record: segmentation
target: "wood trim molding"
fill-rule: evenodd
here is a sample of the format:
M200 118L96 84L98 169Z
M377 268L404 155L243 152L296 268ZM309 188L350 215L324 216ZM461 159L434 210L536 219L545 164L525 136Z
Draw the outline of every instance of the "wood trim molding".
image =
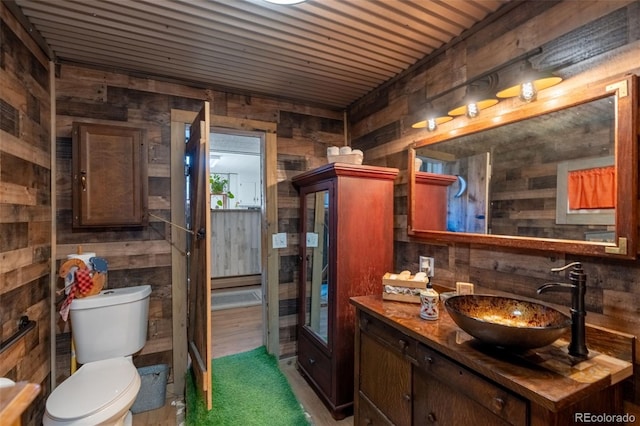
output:
M265 345L269 353L279 357L280 352L279 337L279 258L278 251L271 248L269 236L277 231L277 214L278 210L277 187L277 138L276 133L277 123L228 117L210 114L210 127L221 127L237 130L265 132L264 145L264 188L265 204L263 220L262 245L262 262L263 266L262 285L266 292L267 303L264 312L266 317L264 334L266 338ZM184 388L184 375L187 363L186 318L186 285L172 285L173 327L174 387L176 391ZM182 157L184 153L184 144L185 124L193 121L197 113L183 110L171 110L171 177L184 176L183 163L175 160ZM186 262L181 247L185 247L186 237L183 232L173 228L171 253L172 261L172 283L179 283L186 275ZM171 178L171 200L180 200L185 198L183 177L179 179ZM184 205L180 203L171 203L171 221L184 217Z
M188 363L187 332L187 288L186 284L187 268L187 261L184 251L186 247L186 234L181 230L171 226L172 303L173 369L174 391L182 395L185 384L185 375ZM184 162L179 160L184 159L186 123L191 123L195 118L198 112L171 110L171 163L170 167L171 183L171 200L185 200L184 169ZM180 224L185 216L185 203L171 202L171 221Z

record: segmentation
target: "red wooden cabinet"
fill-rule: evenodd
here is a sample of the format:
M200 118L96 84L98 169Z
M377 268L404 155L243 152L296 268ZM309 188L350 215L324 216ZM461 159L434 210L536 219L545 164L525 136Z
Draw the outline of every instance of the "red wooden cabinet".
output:
M415 209L414 222L414 227L418 229L426 229L430 230L443 231L447 230L447 207L448 203L447 196L448 186L456 181L456 177L449 175L420 172L416 172L415 187L415 199L417 204Z
M337 163L333 163L294 177L293 182L300 192L301 223L300 238L301 269L299 291L298 348L298 369L331 411L333 418L340 419L351 414L353 407L354 331L355 311L348 299L353 296L382 293L382 276L393 269L393 210L394 180L398 173L398 169Z

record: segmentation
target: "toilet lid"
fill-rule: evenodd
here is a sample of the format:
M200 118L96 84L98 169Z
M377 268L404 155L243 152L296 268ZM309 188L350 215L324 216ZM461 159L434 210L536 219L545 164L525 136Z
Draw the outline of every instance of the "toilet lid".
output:
M85 364L53 391L47 400L46 407L48 414L52 417L59 420L72 420L88 416L113 404L131 387L140 382L136 382L135 378L138 374L137 370L130 360L123 358L115 358Z

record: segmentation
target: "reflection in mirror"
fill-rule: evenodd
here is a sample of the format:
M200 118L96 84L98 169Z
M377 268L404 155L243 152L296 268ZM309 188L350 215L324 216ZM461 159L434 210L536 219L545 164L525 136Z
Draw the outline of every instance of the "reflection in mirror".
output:
M415 230L444 231L571 240L615 242L615 204L616 184L614 163L616 132L615 132L616 97L612 95L586 103L456 138L416 148L415 192L413 226ZM440 184L441 189L438 196L424 196L435 188L432 177L449 176L446 184ZM445 217L436 225L428 221L439 209ZM591 194L604 195L595 198Z
M305 282L306 301L304 306L305 312L305 326L324 342L328 342L328 304L329 300L328 265L328 255L329 197L328 190L305 194L306 213L306 221L305 226L306 234L305 255L306 259Z

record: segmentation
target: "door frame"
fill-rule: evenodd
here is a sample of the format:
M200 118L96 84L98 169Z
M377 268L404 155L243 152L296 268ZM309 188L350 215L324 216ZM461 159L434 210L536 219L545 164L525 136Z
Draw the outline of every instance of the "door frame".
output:
M188 169L189 185L184 185L188 190L189 208L186 216L192 235L188 236L187 275L188 288L187 295L188 317L187 333L188 353L191 358L191 368L197 393L205 402L205 408L210 411L213 407L211 365L212 352L211 337L211 225L211 199L209 183L210 168L209 157L210 119L209 102L204 102L203 106L191 125L188 141L185 147L184 159L189 158Z
M270 236L277 232L278 217L277 212L278 203L277 180L277 123L235 118L210 114L210 128L224 128L234 130L264 132L263 173L263 192L264 198L261 242L262 248L262 287L266 293L266 300L262 303L266 313L263 334L266 338L265 346L268 352L278 358L280 353L279 338L279 257L278 250L271 248ZM171 253L172 275L173 341L173 365L174 393L181 396L184 392L185 376L188 367L187 334L187 310L186 257L184 252L186 245L186 234L176 227L172 227L171 235L172 247ZM185 215L184 201L186 197L185 190L184 162L186 125L192 122L198 112L171 109L171 163L170 167L171 185L171 200L180 200L180 202L171 202L171 222L179 224L183 222Z

